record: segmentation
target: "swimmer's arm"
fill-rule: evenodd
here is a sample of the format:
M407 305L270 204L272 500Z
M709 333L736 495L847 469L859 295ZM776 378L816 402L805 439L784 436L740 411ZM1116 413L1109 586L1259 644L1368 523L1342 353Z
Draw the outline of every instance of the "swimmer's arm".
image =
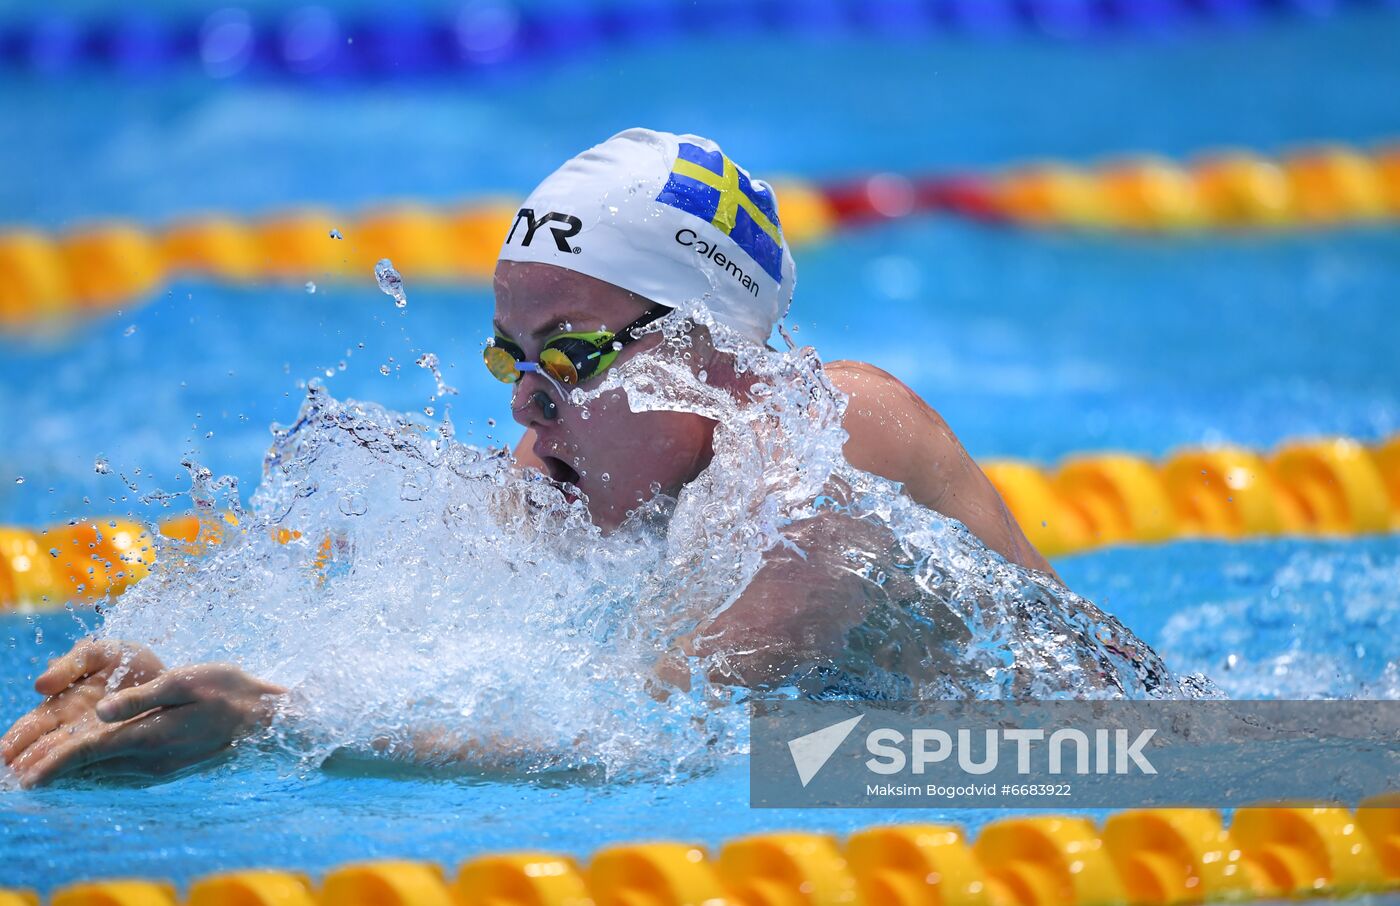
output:
M415 728L394 738L384 736L373 739L370 748L375 757L426 768L469 767L475 770L507 772L521 763L522 755L531 751L529 746L494 735L481 738L469 738L456 731L440 726ZM341 756L353 760L355 753L348 752Z
M707 666L710 683L755 687L783 682L800 666L839 662L845 649L847 633L864 620L870 608L880 599L880 587L859 573L860 562L847 556L848 551L864 550L878 557L892 541L886 527L836 514L825 514L793 524L783 531L788 542L767 552L763 565L738 598L713 619L679 642L678 650L655 665L658 678L667 685L688 690L690 677L684 656L699 657Z
M898 379L868 363L844 361L830 363L825 369L835 385L850 398L843 425L850 436L843 450L851 465L903 484L906 493L919 503L963 523L983 544L1015 563L1059 578L1058 574L1028 540L996 490L937 412Z

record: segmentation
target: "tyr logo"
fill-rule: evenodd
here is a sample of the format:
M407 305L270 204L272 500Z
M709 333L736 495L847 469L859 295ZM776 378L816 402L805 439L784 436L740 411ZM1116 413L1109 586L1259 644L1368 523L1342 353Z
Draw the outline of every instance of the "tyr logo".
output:
M533 209L523 208L519 210L506 241L508 245L512 241L522 220L526 223L526 230L522 239L522 246L529 246L540 227L552 222L563 224L565 226L551 226L550 231L559 250L576 254L582 251L577 247L570 246L567 240L580 232L583 224L580 219L572 215L555 212L550 212L536 220Z

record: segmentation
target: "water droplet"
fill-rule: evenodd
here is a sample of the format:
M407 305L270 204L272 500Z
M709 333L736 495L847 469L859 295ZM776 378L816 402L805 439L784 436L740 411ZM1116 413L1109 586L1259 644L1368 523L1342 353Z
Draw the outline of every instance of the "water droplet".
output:
M352 492L342 496L338 503L339 510L346 515L353 516L362 516L368 512L368 504L363 495Z
M579 414L580 418L587 421L590 417L590 413L588 409L580 409Z
M423 411L427 416L431 417L435 415L435 410L433 406L424 406Z
M395 300L396 307L404 308L407 304L402 278L388 258L382 258L376 264L374 270L376 280L380 289Z
M57 548L50 548L49 552L52 558L57 558L60 554L60 550Z
M308 294L315 294L317 290L317 287L314 281L308 280L305 284L305 292Z
M341 233L338 229L331 229L329 232L329 237L336 240L341 240L343 237Z
M707 370L701 369L698 373L698 379L702 382L707 381L708 377Z
M382 364L379 367L379 372L383 375L388 377L391 373L391 367L387 364Z
M20 485L24 484L25 480L24 476L17 476L15 480L15 484Z
M420 367L430 371L434 378L436 385L436 396L456 395L459 391L445 383L441 375L438 357L433 352L425 352L416 360L416 364Z
M606 483L610 482L610 474L606 472L602 472L600 476L602 482Z
M486 423L488 427L495 427L497 423L494 418L487 418Z
M137 331L137 327L135 324L127 326L123 332L123 337L129 337L133 335Z

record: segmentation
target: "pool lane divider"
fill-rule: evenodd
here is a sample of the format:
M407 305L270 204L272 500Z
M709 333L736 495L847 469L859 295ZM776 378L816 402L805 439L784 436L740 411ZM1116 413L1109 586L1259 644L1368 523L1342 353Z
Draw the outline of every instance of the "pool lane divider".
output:
M1141 456L1112 452L1076 454L1050 469L1022 461L986 460L979 464L1033 544L1047 557L1059 557L1114 545L1159 543L1187 539L1239 540L1286 536L1347 537L1400 531L1400 433L1371 445L1347 438L1291 439L1267 455L1235 446L1183 449L1158 462ZM0 526L0 610L42 611L118 595L149 572L156 556L150 528L132 519L79 520L39 530ZM163 521L156 530L177 543L180 554L195 556L238 526L233 515L185 515ZM335 554L331 538L325 536L309 553L309 567L321 571ZM313 529L278 528L279 543L297 542Z
M1275 160L1245 151L1214 152L1183 165L1157 156L1128 156L1086 168L1062 162L1031 163L1001 172L907 176L891 173L820 183L790 180L776 184L784 233L792 246L830 238L833 232L934 213L1024 228L1181 235L1211 230L1271 232L1400 222L1400 142L1366 150L1333 144L1301 149ZM154 228L128 221L93 223L55 234L19 227L0 233L0 329L13 331L62 323L151 299L170 279L193 278L238 285L296 284L305 281L371 281L375 261L389 257L406 279L418 284L484 284L490 279L501 242L517 212L513 201L491 198L448 207L411 202L385 206L352 215L315 208L289 210L255 218L216 214L192 217Z
M914 41L936 38L991 41L1017 36L1076 42L1091 48L1104 41L1188 36L1205 28L1236 29L1287 19L1313 21L1352 11L1398 9L1385 0L901 0L744 0L693 5L661 0L571 0L567 3L518 0L434 5L422 10L382 1L346 11L311 4L256 8L220 5L205 15L163 15L134 6L95 16L50 9L0 17L0 69L48 79L77 75L145 81L173 74L200 72L213 79L245 78L334 85L449 78L456 84L494 84L493 80L585 57L687 41L724 40L728 46L773 39L828 40L843 38Z
M1112 545L1158 543L1189 538L1228 540L1285 536L1344 537L1400 531L1400 438L1400 433L1371 446L1346 438L1289 440L1267 455L1232 445L1181 450L1161 462L1120 452L1071 455L1052 470L1016 461L986 461L980 464L1031 541L1046 557L1057 557Z
M71 883L58 888L47 901L52 906L657 906L1130 906L1154 906L1372 894L1400 890L1400 794L1366 800L1355 811L1335 806L1281 805L1237 809L1228 827L1218 811L1207 809L1128 810L1110 814L1101 826L1081 816L1010 817L990 822L974 836L955 824L907 824L865 827L844 839L813 832L764 833L730 839L714 857L703 847L676 841L609 845L582 864L568 856L530 851L479 856L461 864L453 877L435 862L367 861L331 869L318 884L296 871L256 870L213 874L194 880L183 898L165 881L132 879ZM0 892L0 906L39 906L38 898L23 892Z

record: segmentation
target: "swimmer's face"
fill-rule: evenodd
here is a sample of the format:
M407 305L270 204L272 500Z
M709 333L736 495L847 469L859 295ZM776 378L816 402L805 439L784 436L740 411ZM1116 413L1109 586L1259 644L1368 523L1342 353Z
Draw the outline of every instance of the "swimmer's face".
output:
M592 520L606 532L619 526L629 510L652 498L654 485L672 496L703 470L710 460L713 422L697 414L665 411L632 412L623 390L611 391L586 405L587 416L569 401L549 378L528 371L512 386L511 407L516 420L534 433L533 451L551 478L576 484L586 495ZM646 300L616 286L563 269L539 263L501 262L495 272L495 330L519 346L528 360L536 361L545 343L559 333L622 329L652 308ZM637 355L670 355L659 333L650 333L624 347L612 367L618 367ZM601 373L582 382L581 387L590 391L603 381Z

